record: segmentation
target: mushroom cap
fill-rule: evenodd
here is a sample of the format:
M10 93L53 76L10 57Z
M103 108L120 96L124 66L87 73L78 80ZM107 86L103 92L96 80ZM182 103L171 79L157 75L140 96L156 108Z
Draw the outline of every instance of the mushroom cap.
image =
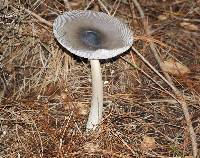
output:
M116 18L102 12L92 11L88 10L86 11L76 10L72 10L74 11L64 12L64 14L58 16L55 20L53 24L53 31L55 36L60 44L72 53L78 56L90 59L106 59L114 57L124 52L130 48L133 42L133 34L131 30L126 25Z

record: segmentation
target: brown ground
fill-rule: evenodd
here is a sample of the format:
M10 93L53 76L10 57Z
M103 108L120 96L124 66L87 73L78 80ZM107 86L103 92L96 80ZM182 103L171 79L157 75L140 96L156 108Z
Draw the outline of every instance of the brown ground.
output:
M51 24L57 15L69 9L84 9L91 0L74 0L64 3L64 0L20 0L0 0L0 80L0 157L29 157L66 157L70 158L101 157L121 157L125 158L138 157L185 157L193 155L190 135L181 105L173 98L174 94L171 88L138 57L131 49L117 59L102 62L102 68L103 78L105 82L104 89L104 119L101 125L101 129L89 134L84 133L90 104L91 92L91 75L88 61L74 56L61 47L53 36ZM134 32L135 41L133 45L162 75L162 72L149 46L153 41L162 61L165 61L164 67L171 77L175 85L183 95L188 107L196 136L196 142L200 145L200 51L200 0L138 0L145 14L145 18L151 34L147 35L138 11L131 0L106 0L96 1L90 5L88 9L106 12L105 7L112 14L126 22ZM46 19L49 23L42 22L37 16ZM141 72L141 70L147 73L150 77ZM136 64L139 69L135 68Z

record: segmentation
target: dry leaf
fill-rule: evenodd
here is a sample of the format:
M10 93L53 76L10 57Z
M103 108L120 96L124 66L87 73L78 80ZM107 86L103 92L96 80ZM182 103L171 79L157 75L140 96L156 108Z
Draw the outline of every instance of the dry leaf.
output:
M97 144L95 144L91 142L87 142L84 146L84 150L85 150L89 153L94 153L92 152L98 151L99 147L99 145Z
M149 150L153 150L156 146L156 142L154 138L153 137L145 136L144 135L143 140L141 143L141 149L145 151Z
M158 20L163 21L169 18L165 15L161 15L163 14L159 15L158 18L157 16Z
M94 4L94 9L92 10L99 11L100 11L100 6L96 4Z
M80 9L81 5L82 5L82 1L74 0L76 1L66 2L69 3L70 7L74 9Z
M7 5L8 7L8 1L6 0L0 0L0 10L3 10Z
M171 59L170 59L166 61L165 60L162 64L161 62L161 66L165 72L166 72L173 75L183 75L191 72L189 68L186 66L178 62Z
M186 22L182 22L181 21L180 26L187 30L194 31L198 31L199 30L198 26L191 23Z
M60 97L63 98L61 99L67 102L69 101L69 96L67 92L64 91L60 93Z
M79 103L77 105L78 111L80 115L87 115L89 110L89 108L87 104Z
M66 91L62 91L59 95L59 97L63 102L64 104L63 105L65 110L69 110L73 108L73 104L70 102L72 102L72 98L71 97Z
M42 42L47 43L51 42L52 37L48 30L42 29L41 30L37 32L37 34Z

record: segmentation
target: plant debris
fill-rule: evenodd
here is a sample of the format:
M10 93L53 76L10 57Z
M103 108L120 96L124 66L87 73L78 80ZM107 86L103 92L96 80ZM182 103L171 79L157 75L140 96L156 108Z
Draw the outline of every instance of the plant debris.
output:
M122 56L124 60L118 57L110 62L102 62L102 71L104 83L104 119L97 131L88 134L84 131L90 106L91 90L91 74L88 60L73 56L54 39L51 26L54 19L64 11L78 9L82 10L86 9L102 11L113 15L124 21L134 31L135 41L133 45L161 74L163 73L151 51L150 44L154 43L161 59L165 62L166 69L178 89L183 95L187 103L198 146L200 148L200 128L199 124L200 116L200 87L200 46L200 29L199 12L200 8L199 1L162 1L158 0L152 1L142 0L138 1L147 17L148 26L151 26L151 31L147 35L138 11L132 2L128 0L105 1L65 0L23 1L0 1L0 131L0 157L64 157L68 158L95 157L118 157L122 158L143 157L192 157L193 153L191 140L184 114L180 105L174 98L173 92L165 82L145 64L139 59L132 49Z

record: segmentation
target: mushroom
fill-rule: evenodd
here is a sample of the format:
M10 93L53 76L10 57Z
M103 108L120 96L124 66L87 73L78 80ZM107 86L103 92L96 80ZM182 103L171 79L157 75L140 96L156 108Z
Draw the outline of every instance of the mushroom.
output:
M92 76L92 94L91 107L86 127L87 131L95 129L100 122L102 118L103 104L103 84L101 71L100 64L99 60L112 58L124 52L130 48L133 42L132 31L124 24L116 18L102 12L92 11L88 10L86 11L76 10L72 10L74 11L64 12L64 14L58 16L55 20L53 24L53 31L56 38L61 45L72 53L80 57L86 58L90 60Z

